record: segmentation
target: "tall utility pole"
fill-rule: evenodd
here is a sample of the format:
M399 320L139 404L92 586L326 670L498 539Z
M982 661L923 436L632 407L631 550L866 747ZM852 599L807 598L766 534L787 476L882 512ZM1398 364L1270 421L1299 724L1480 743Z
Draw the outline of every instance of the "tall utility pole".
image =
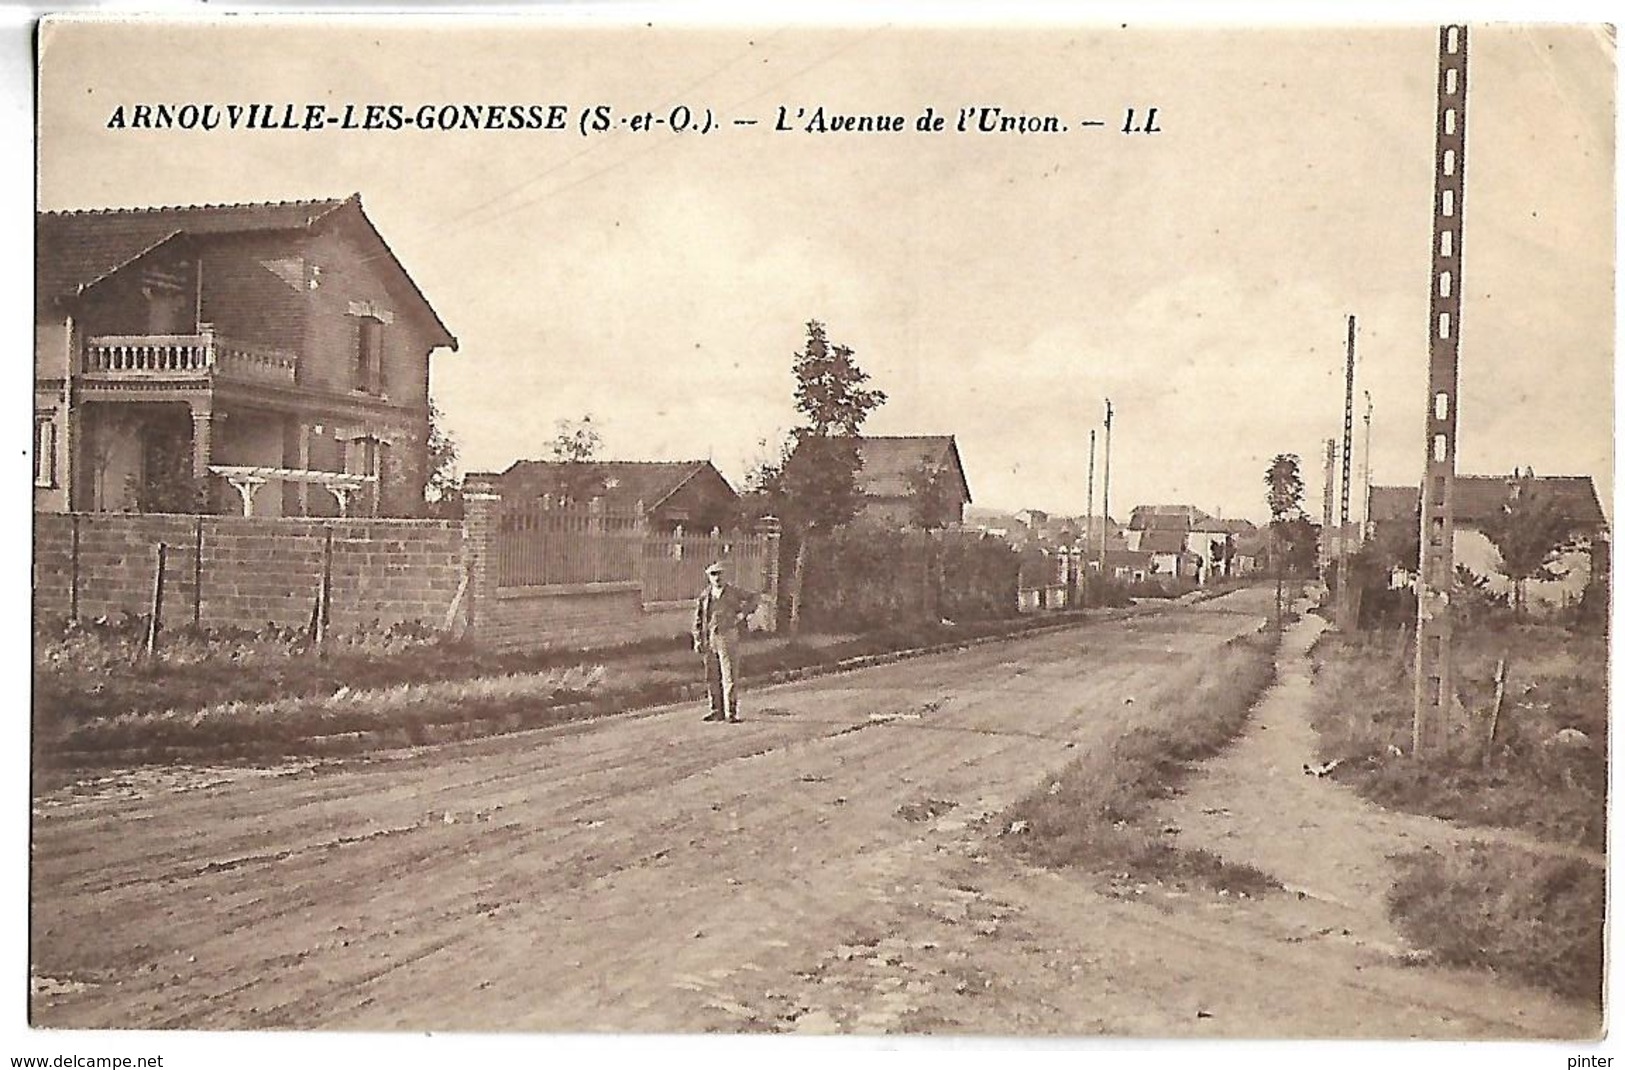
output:
M1086 557L1093 550L1094 542L1092 534L1094 477L1096 450L1096 431L1091 428L1089 439L1089 456L1087 501L1084 528L1084 538ZM1100 565L1103 571L1103 560Z
M1110 512L1109 502L1113 408L1109 398L1105 400L1105 449L1103 479L1101 553L1102 567L1104 568Z
M1348 581L1348 528L1350 517L1352 444L1354 402L1356 317L1350 314L1347 321L1347 332L1344 421L1343 426L1339 521L1337 543L1338 596L1337 601L1339 627L1352 629L1352 622L1348 619L1352 607L1350 587Z
M1431 257L1426 457L1420 499L1420 545L1414 684L1413 753L1420 757L1436 750L1445 737L1447 716L1452 704L1452 612L1449 600L1454 583L1453 545L1460 319L1462 284L1462 230L1467 108L1468 32L1466 25L1446 25L1439 30L1434 199Z
M1364 439L1362 458L1363 482L1361 542L1362 546L1370 537L1371 533L1370 503L1371 491L1371 430L1373 405L1370 392L1365 390Z
M1339 541L1340 559L1346 555L1346 532L1350 517L1351 472L1355 369L1355 345L1356 317L1351 313L1348 317L1344 420L1342 446L1341 490L1339 518Z
M1325 443L1322 531L1318 555L1323 581L1329 574L1329 567L1332 557L1331 535L1334 514L1333 503L1335 488L1335 471L1337 448L1335 439L1328 438Z

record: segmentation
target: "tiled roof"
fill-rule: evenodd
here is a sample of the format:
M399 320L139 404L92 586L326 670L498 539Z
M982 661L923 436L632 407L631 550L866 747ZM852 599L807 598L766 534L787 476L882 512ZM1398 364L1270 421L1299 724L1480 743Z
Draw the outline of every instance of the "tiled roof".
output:
M458 344L363 211L359 193L347 198L278 202L106 209L36 213L35 264L36 294L44 302L75 295L178 236L202 236L309 230L351 206L384 253L377 260L383 270L393 270L443 333L442 343L456 350Z
M1523 479L1513 476L1458 476L1456 480L1455 517L1457 523L1472 525L1502 511L1521 482L1532 497L1551 500L1566 519L1583 526L1601 526L1607 524L1590 476L1548 476ZM1373 486L1368 509L1372 522L1417 522L1420 499L1417 487L1391 486Z
M632 512L640 501L644 511L652 510L693 478L712 466L708 460L675 462L595 461L584 464L603 488L602 496L609 510ZM569 466L558 461L519 460L503 472L497 480L501 493L507 496L537 496L551 491L558 486L558 478ZM717 479L733 493L731 485L717 472Z
M1139 542L1139 550L1143 552L1164 554L1185 552L1185 535L1182 531L1153 529L1144 531Z
M860 492L869 497L907 497L911 492L911 478L915 472L926 466L945 468L957 479L967 502L971 500L953 435L934 436L861 436L858 440L862 466L857 478Z
M1189 531L1194 529L1215 530L1211 526L1219 522L1198 507L1187 505L1136 506L1132 512L1129 526L1133 530L1152 530Z

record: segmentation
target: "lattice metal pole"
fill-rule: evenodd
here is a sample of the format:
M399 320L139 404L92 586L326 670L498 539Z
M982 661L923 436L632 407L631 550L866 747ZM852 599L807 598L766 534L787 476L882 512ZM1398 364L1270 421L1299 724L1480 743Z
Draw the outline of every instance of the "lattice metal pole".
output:
M1414 689L1413 752L1421 757L1436 750L1444 740L1453 694L1451 663L1455 465L1457 446L1457 400L1462 269L1462 222L1465 158L1468 33L1465 24L1440 27L1437 94L1434 211L1431 264L1426 458L1420 496L1420 533Z
M1334 515L1333 500L1335 485L1336 443L1334 439L1328 438L1325 443L1324 472L1322 511L1322 530L1318 556L1320 563L1323 581L1329 582L1332 557L1332 528Z

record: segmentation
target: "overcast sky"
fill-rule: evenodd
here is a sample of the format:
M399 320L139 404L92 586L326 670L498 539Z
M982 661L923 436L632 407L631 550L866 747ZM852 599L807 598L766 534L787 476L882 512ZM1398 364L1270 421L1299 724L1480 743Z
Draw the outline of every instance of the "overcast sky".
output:
M753 457L793 425L791 361L809 318L822 319L890 398L865 427L872 434L955 434L977 504L1083 511L1090 434L1113 399L1112 512L1141 503L1187 503L1227 515L1267 516L1261 475L1276 452L1302 455L1311 513L1319 516L1323 440L1341 433L1345 316L1359 317L1356 447L1370 391L1374 482L1414 481L1422 463L1437 29L1176 30L1110 26L596 27L529 21L417 23L400 18L314 24L244 18L208 25L69 22L45 33L39 85L39 201L45 209L340 197L359 191L368 213L462 345L433 359L433 391L470 471L546 455L555 420L593 413L613 458L712 458L736 486ZM1588 28L1472 28L1465 206L1460 471L1593 475L1612 515L1614 40ZM328 104L566 104L571 131L109 131L115 107L158 102ZM1048 135L776 132L777 107L915 118L929 105L952 121L967 104L1060 118L1070 131ZM667 115L676 103L714 112L714 132L575 132L580 108ZM1129 107L1157 107L1158 135L1118 133Z

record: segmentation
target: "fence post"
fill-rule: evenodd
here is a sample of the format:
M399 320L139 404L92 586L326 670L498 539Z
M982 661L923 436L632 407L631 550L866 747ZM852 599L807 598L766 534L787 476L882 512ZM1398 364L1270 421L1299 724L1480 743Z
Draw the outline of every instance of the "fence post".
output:
M196 518L194 538L193 599L193 630L201 629L201 596L202 574L203 517L199 514Z
M461 491L464 504L463 535L463 557L467 578L466 601L466 633L473 638L482 608L494 597L496 582L494 553L501 496L497 491L496 476L492 473L468 473L464 478Z
M150 607L151 614L149 619L145 643L145 655L150 658L156 656L162 615L167 549L166 543L159 542L156 547L155 569Z
M70 619L77 621L79 617L80 563L80 515L74 512L71 516L71 531L69 613Z
M777 631L778 626L781 585L780 581L781 565L780 559L781 527L779 518L770 515L759 518L755 531L763 538L763 562L764 572L762 598L763 603L771 608L766 618L770 622L770 630Z
M329 524L325 529L321 574L315 614L315 629L314 644L319 658L325 658L327 653L327 643L330 624L330 609L332 584L333 528Z

